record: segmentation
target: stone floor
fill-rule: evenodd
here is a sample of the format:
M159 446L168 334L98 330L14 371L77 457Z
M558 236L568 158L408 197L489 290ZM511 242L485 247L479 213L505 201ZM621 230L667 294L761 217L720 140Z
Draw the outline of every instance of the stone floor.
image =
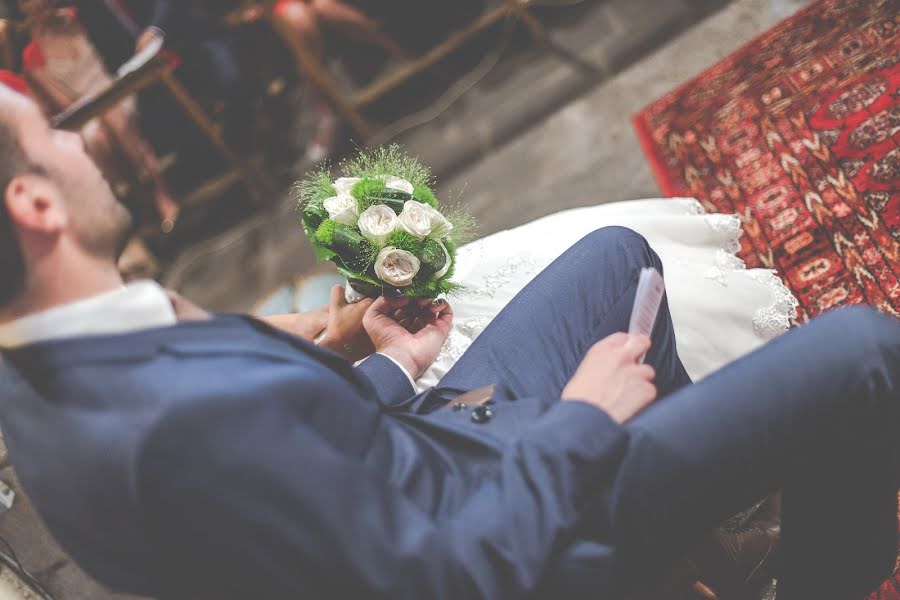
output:
M394 138L435 170L443 199L459 199L478 220L483 235L562 209L610 201L656 196L659 192L630 123L632 113L733 51L807 2L801 0L589 0L579 7L543 9L542 16L552 23L549 44L500 53L496 66L463 94L451 89L447 95L460 97L437 117ZM213 309L233 311L249 310L257 299L282 281L313 267L312 253L299 228L292 201L287 198L272 209L182 253L167 270L163 282ZM491 66L494 57L488 53L485 66Z

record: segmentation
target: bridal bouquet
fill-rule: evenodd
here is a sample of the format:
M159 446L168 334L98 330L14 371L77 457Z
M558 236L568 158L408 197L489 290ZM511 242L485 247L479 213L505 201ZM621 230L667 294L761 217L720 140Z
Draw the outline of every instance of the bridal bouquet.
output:
M348 300L382 296L432 299L458 291L460 286L452 281L457 246L469 240L474 229L474 221L466 214L442 209L430 186L430 170L394 146L364 152L341 165L342 176L333 181L326 166L314 172L295 186L296 197L302 209L301 223L319 260L332 260L348 281Z

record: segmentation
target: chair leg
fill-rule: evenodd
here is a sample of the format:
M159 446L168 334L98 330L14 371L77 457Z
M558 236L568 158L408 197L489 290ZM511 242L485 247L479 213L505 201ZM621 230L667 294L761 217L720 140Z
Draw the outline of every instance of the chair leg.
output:
M165 71L161 77L161 81L189 116L202 131L207 138L233 167L240 173L241 177L258 200L264 200L273 193L273 186L263 177L244 159L236 154L225 142L221 134L207 115L203 109L171 72Z
M509 5L512 12L524 23L532 37L535 44L540 45L544 43L547 39L546 30L540 22L528 9L526 5L529 0L510 0Z

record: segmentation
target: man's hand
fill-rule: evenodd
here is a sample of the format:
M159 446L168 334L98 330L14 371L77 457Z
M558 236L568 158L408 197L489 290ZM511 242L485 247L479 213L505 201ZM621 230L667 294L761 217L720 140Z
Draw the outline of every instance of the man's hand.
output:
M363 324L371 339L377 352L388 355L402 365L414 379L419 378L435 360L450 332L453 318L452 308L444 301L433 302L429 300L412 301L407 298L391 299L381 297L376 300L365 315Z
M562 400L581 400L597 406L621 425L656 400L657 391L654 383L655 373L652 366L641 364L637 361L649 350L651 343L647 337L630 336L624 333L616 333L592 346L562 393Z
M318 343L336 352L351 362L355 362L369 356L375 351L375 347L369 337L363 325L363 317L374 301L368 298L353 304L348 304L345 299L345 288L339 285L332 286L324 336Z
M328 322L328 307L324 306L313 310L301 313L294 313L264 317L260 318L270 325L296 336L313 342L324 332Z

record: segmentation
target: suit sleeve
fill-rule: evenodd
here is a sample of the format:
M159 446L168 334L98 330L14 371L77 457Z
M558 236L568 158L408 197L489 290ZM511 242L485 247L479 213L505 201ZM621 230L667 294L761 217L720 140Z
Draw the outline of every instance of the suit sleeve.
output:
M138 476L146 530L153 540L152 554L167 562L159 566L178 597L201 593L208 597L354 597L404 599L508 598L522 596L533 590L557 548L574 534L576 525L611 479L626 446L626 433L603 412L582 402L559 402L501 456L498 469L448 515L435 518L365 463L338 450L297 418L288 405L273 408L267 399L267 411L257 401L250 410L227 411L162 426L146 445Z
M382 406L387 407L397 406L416 394L415 384L410 374L394 360L384 354L376 353L362 361L356 368L356 372L364 378Z

